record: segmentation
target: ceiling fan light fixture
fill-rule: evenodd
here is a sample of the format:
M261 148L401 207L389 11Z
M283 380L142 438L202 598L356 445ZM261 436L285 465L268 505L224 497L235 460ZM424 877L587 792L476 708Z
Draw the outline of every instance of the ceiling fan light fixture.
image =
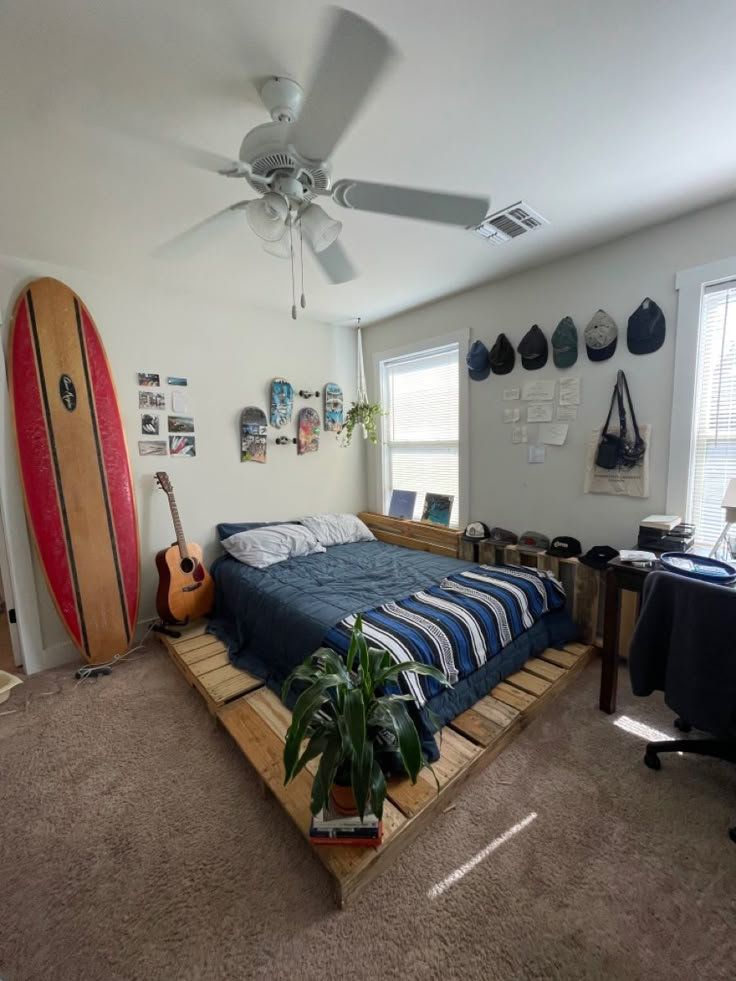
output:
M281 259L292 259L293 249L290 239L288 226L280 238L274 242L266 242L263 246L264 251L271 255Z
M333 244L339 235L342 228L342 222L332 219L319 205L311 204L301 213L300 220L303 232L314 251L318 253L323 251Z
M288 216L289 208L287 201L280 195L274 192L268 192L262 198L249 202L245 209L246 217L251 228L258 237L267 242L274 242L281 238L284 232L284 224Z

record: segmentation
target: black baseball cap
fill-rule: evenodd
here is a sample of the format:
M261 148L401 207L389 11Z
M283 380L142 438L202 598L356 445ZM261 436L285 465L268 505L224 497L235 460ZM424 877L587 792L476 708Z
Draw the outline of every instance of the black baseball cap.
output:
M490 352L489 357L492 373L499 375L509 374L513 370L515 363L515 353L512 345L504 333L500 333L493 346Z
M604 569L611 560L619 556L619 552L615 549L606 545L597 545L592 547L589 551L580 557L579 561L591 568L598 570Z
M647 296L629 318L627 330L627 345L630 352L637 355L652 353L660 348L664 344L666 329L666 324L664 315L657 303Z
M582 553L582 547L580 542L575 538L564 536L558 536L553 539L547 552L550 556L567 558L580 556Z
M499 527L494 527L489 534L490 539L496 544L503 545L513 545L518 543L518 537L513 532Z
M527 370L535 370L545 366L548 358L548 340L538 325L534 324L522 339L517 348L521 358L523 368Z
M480 340L476 340L470 348L466 356L466 362L469 373L469 377L473 380L486 380L490 372L491 368L489 360L489 353L485 344Z
M463 540L470 542L478 542L487 539L490 535L490 529L482 522L475 521L468 524L462 536Z

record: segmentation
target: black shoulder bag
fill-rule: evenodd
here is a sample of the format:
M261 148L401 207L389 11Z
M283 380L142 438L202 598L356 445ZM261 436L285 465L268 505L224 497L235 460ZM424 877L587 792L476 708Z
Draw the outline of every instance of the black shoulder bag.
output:
M631 468L640 462L646 451L646 445L640 434L626 377L623 371L619 371L613 391L609 410L596 454L595 463L598 467L610 470L618 467ZM614 403L618 405L619 423L619 433L608 433ZM628 436L626 411L624 403L624 395L628 402L635 437L632 441Z

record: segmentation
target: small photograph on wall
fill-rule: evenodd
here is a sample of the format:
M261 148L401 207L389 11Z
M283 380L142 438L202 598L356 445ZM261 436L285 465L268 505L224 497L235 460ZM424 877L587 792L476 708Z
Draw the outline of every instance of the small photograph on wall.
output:
M167 384L171 386L188 386L188 380L186 377L176 376L167 376Z
M151 413L143 413L141 416L141 435L159 435L159 416Z
M138 372L138 383L140 387L160 387L160 378L159 374L151 373L146 373Z
M194 433L194 419L190 416L178 416L170 415L168 418L168 431L171 433Z
M169 441L170 453L172 456L187 457L192 457L196 456L195 440L194 436L180 436L169 436Z
M139 409L150 409L163 410L166 406L165 394L160 392L149 392L139 391Z
M139 456L166 456L168 452L167 449L167 444L165 440L147 440L138 442Z
M425 497L422 520L445 526L449 526L451 513L454 500L454 495L444 495L431 493L427 493Z

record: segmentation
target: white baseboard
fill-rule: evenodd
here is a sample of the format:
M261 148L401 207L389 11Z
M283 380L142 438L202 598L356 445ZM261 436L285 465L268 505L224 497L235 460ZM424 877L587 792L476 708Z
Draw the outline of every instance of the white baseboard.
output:
M86 663L75 646L71 641L65 641L44 649L41 653L41 666L39 670L47 670L70 664L76 664L80 665ZM137 622L134 638L134 643L139 643L143 635L151 623L156 621L159 617L151 617Z

